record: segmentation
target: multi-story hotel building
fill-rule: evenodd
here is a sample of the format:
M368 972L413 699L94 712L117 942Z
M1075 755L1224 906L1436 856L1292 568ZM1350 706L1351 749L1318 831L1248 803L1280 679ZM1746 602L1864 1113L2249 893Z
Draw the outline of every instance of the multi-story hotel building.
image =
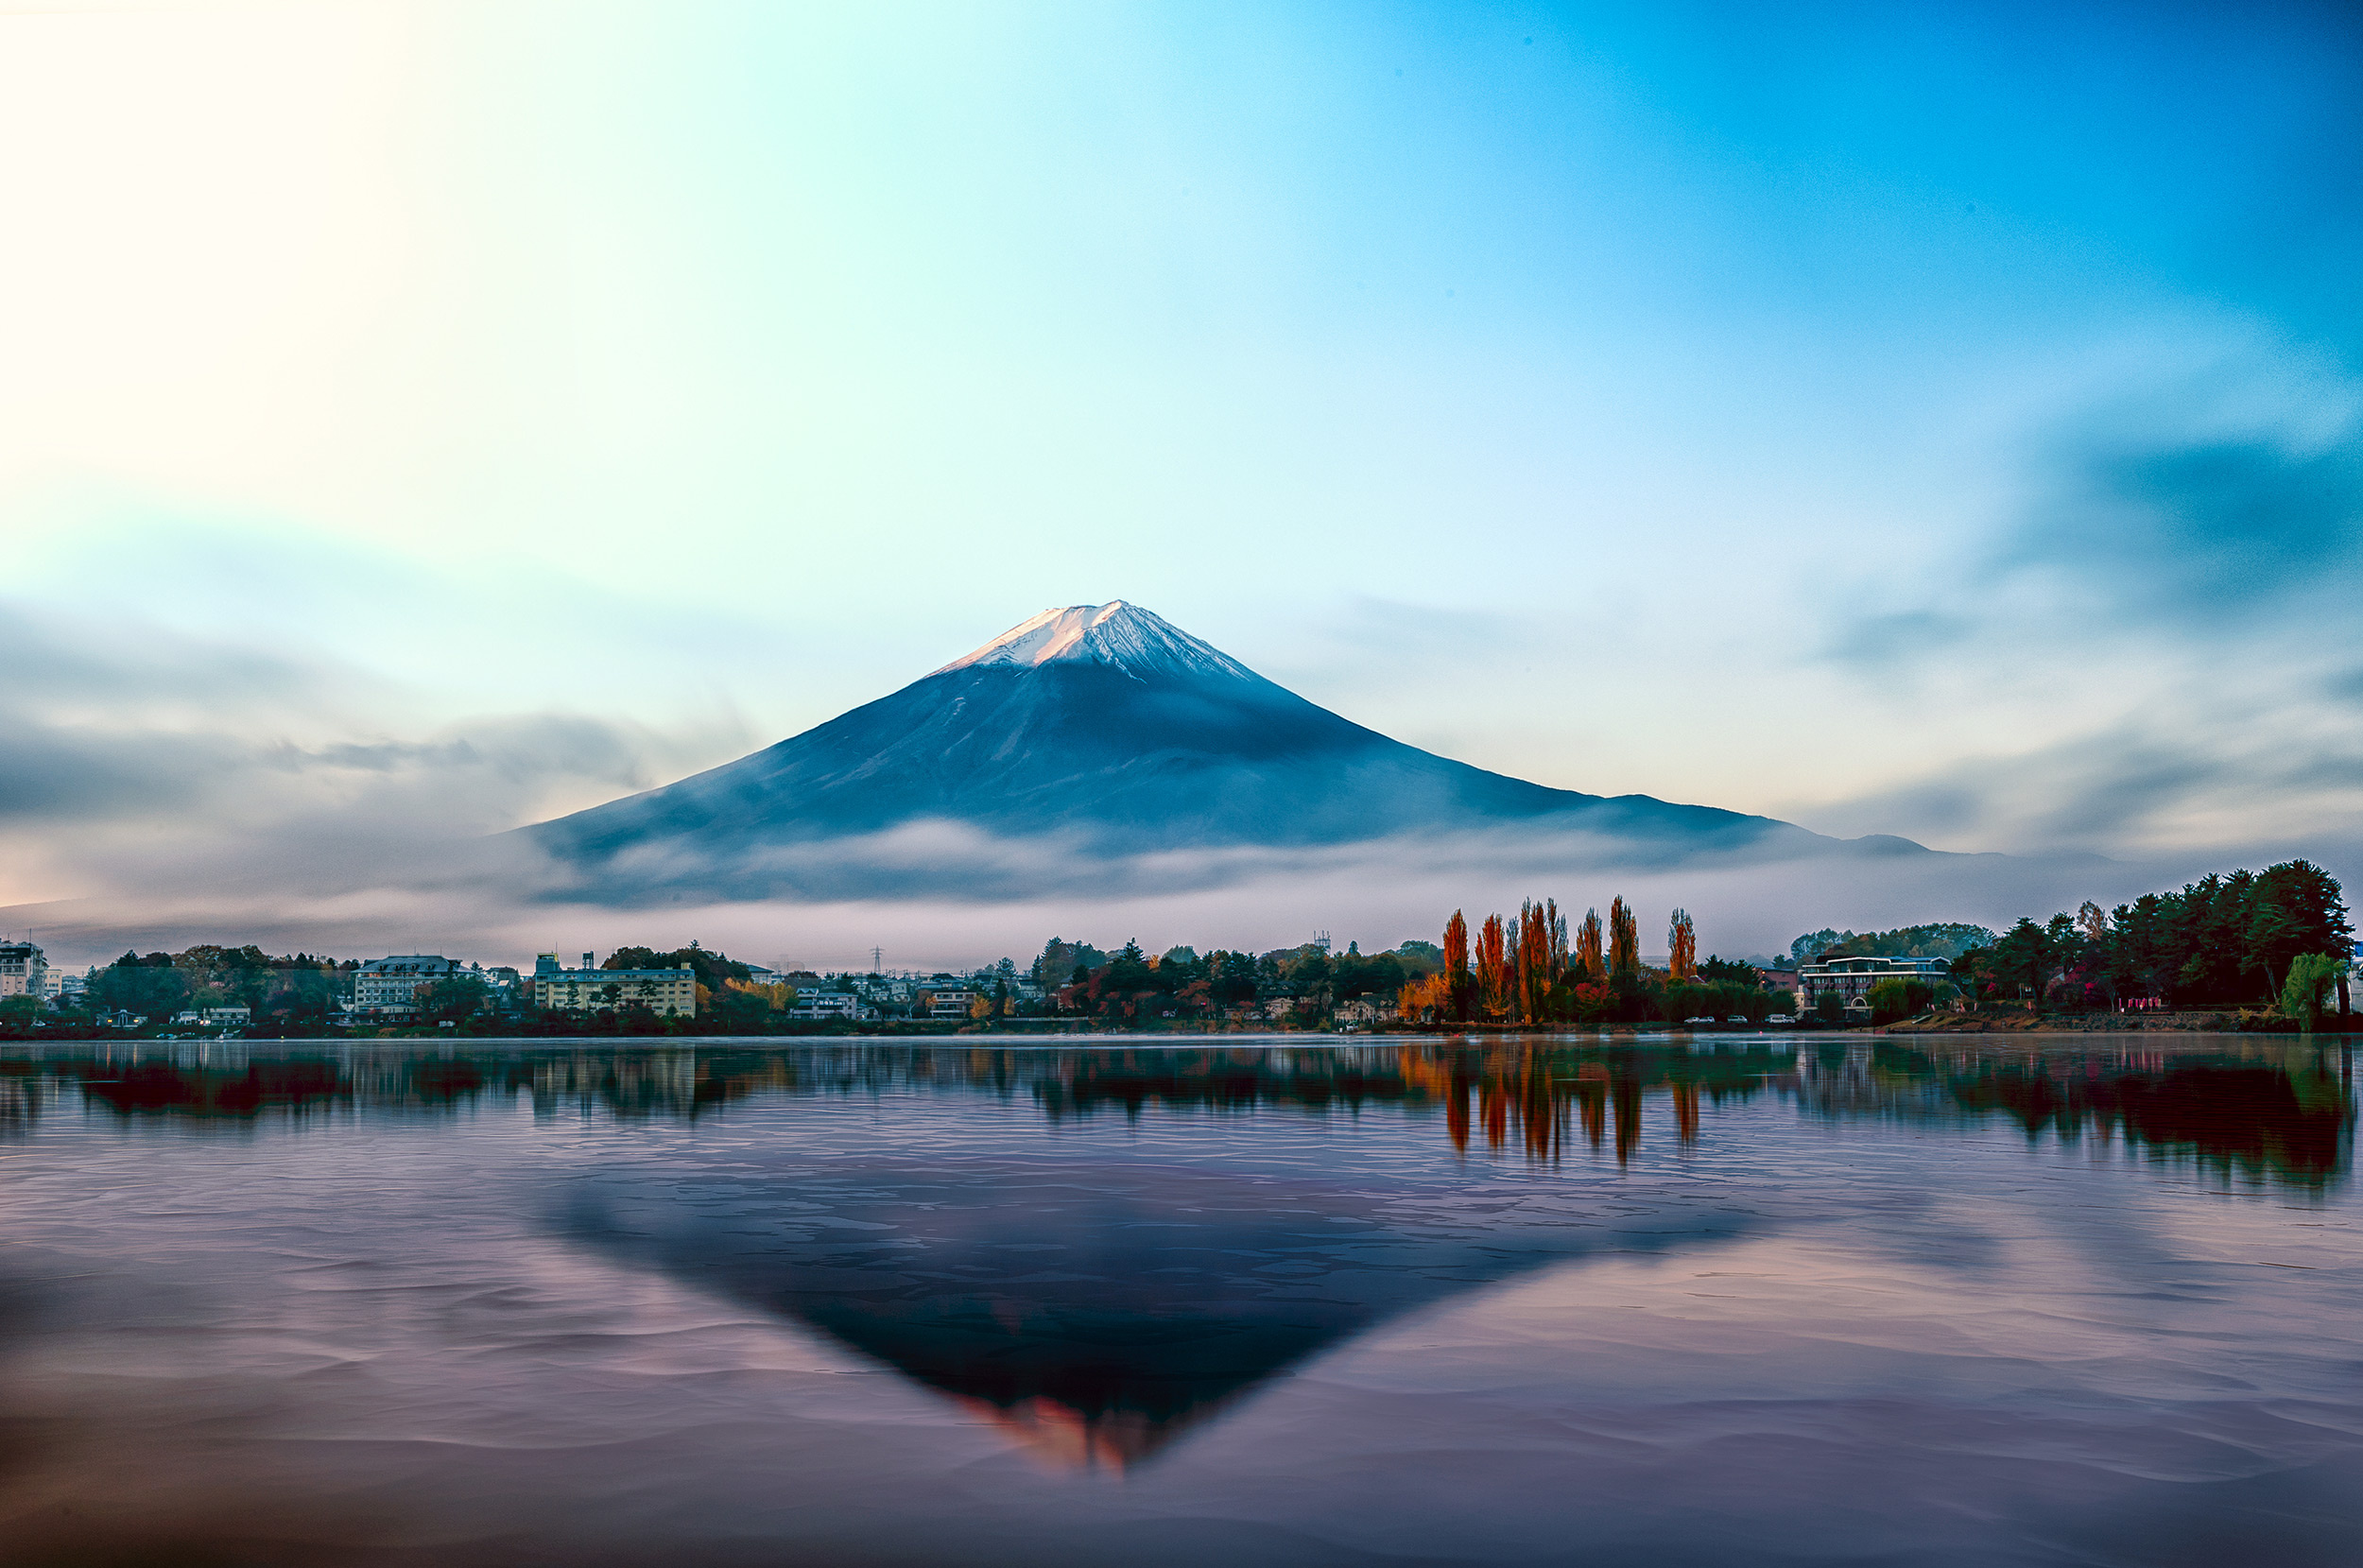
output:
M43 950L37 945L27 940L0 942L0 996L29 995L45 999L53 994L49 982L49 971Z
M530 983L530 1004L537 1009L584 1013L639 1006L659 1016L691 1017L697 1013L697 984L694 971L686 964L671 969L604 969L594 967L592 954L584 953L580 968L562 968L556 954L540 954Z
M1934 957L1836 956L1803 962L1796 972L1794 985L1801 1009L1811 1010L1820 994L1836 991L1849 1006L1867 996L1871 988L1885 978L1917 978L1932 984L1947 976L1947 961Z

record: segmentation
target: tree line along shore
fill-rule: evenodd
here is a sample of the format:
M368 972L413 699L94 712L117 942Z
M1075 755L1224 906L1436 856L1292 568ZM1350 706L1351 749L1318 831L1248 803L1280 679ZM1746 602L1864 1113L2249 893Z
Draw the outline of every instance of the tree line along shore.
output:
M879 984L876 974L799 975L800 985L697 943L669 952L626 946L609 956L608 970L687 969L695 977L696 1011L661 1016L628 1005L558 1009L501 999L478 974L448 974L418 987L411 1019L398 1025L336 1023L360 963L304 954L275 957L251 945L125 956L86 974L78 1008L20 995L0 1000L0 1034L20 1038L163 1034L173 1020L227 1009L245 1014L236 1032L254 1037L450 1035L921 1035L1098 1029L1187 1032L1397 1031L1765 1026L1993 1030L2047 1027L2307 1029L2349 1016L2353 930L2337 881L2298 859L2255 871L2233 870L2104 909L2094 903L1997 933L1970 923L1938 922L1862 934L1826 930L1797 938L1784 960L1700 958L1692 918L1671 911L1663 962L1643 962L1638 913L1620 896L1575 920L1550 897L1471 923L1455 910L1436 941L1410 939L1381 953L1334 952L1326 939L1264 952L1177 946L1153 956L1130 941L1113 953L1054 937L1025 969L1009 959L968 973ZM1921 974L1879 979L1852 1007L1813 978L1848 956L1933 959ZM796 1016L818 992L849 1004L831 1017Z

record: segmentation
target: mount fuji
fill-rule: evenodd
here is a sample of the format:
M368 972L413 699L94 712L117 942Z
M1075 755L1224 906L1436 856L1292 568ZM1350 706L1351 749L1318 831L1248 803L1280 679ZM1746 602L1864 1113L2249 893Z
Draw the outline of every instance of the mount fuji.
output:
M994 896L1038 890L1046 879L1075 885L1089 866L1191 852L1303 850L1396 837L1511 829L1591 842L1609 859L1660 864L1702 854L1784 857L1834 852L1928 853L1905 839L1832 840L1771 818L1631 795L1604 797L1548 787L1438 756L1363 727L1293 694L1146 609L1121 601L1049 610L906 687L765 750L668 785L519 831L561 866L578 893L623 903L692 894L724 899L941 895L957 859L963 891ZM1053 845L1052 856L993 856L983 847L1016 841Z

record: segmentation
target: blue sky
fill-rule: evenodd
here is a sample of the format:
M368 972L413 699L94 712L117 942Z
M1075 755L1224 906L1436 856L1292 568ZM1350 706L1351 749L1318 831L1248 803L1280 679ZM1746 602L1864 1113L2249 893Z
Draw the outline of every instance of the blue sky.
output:
M492 6L0 12L0 171L22 240L0 253L0 612L23 669L0 809L9 903L135 897L168 840L192 888L302 823L488 832L721 761L899 685L1050 604L1132 598L1350 717L1464 759L1575 789L1648 792L1951 847L2199 863L2298 851L2363 870L2356 278L2363 268L2363 37L2337 8L1662 8Z

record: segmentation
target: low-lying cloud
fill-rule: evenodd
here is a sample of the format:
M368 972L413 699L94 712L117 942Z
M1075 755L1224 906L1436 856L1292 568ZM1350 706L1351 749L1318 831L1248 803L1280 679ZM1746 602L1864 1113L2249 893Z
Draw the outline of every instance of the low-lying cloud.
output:
M1838 832L1858 824L1906 822L1936 827L1944 840L2009 844L2024 856L2048 856L2107 843L2113 855L2138 862L2258 862L2296 854L2324 862L2342 874L2363 861L2363 742L2331 732L2298 739L2270 724L2243 729L2228 718L2219 726L2193 735L2132 725L2011 754L1951 762L1923 777L1816 806L1809 815Z
M1516 828L1288 850L1234 848L1107 857L1061 836L1012 839L942 821L910 823L890 832L768 852L801 860L802 895L730 901L696 891L698 867L663 866L669 892L601 882L543 859L521 836L440 839L390 831L332 860L307 852L302 837L250 874L204 887L189 881L69 901L33 913L77 956L233 939L337 952L440 951L494 961L634 943L674 947L694 939L756 959L864 968L871 946L886 947L889 965L927 967L1030 954L1049 936L1263 949L1302 941L1320 929L1371 947L1438 935L1451 910L1514 909L1522 898L1550 896L1577 909L1626 896L1653 922L1677 905L1699 918L1703 942L1723 953L1779 952L1800 929L1949 919L1992 922L2159 886L2154 870L2078 856L2038 860L1932 854L1889 840L1820 851L1636 858L1619 842Z
M572 714L492 715L402 737L403 694L388 682L328 663L312 666L146 629L100 642L54 618L0 607L0 643L29 675L0 691L0 842L16 925L78 926L135 939L143 930L209 924L204 939L243 939L240 921L300 936L315 923L350 932L368 908L415 909L423 898L503 900L530 887L533 861L492 835L524 819L648 786L743 744L743 735L706 729L672 732Z

